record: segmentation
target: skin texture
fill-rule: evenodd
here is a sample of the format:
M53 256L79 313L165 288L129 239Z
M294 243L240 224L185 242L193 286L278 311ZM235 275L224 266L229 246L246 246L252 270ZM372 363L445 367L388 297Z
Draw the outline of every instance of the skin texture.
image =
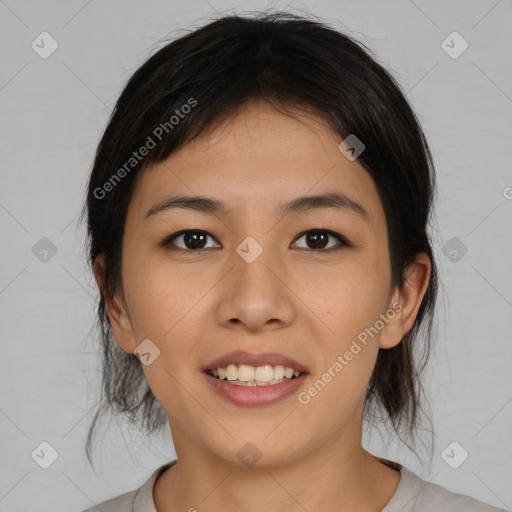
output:
M365 392L380 348L394 347L412 326L428 283L431 262L423 253L408 268L408 280L401 291L392 287L385 214L373 180L357 161L350 161L337 149L341 139L318 117L302 114L298 120L280 113L265 102L251 101L235 115L142 173L129 207L123 243L122 290L107 305L115 340L129 354L147 337L161 349L160 357L143 369L151 389L169 417L178 463L158 478L153 491L157 511L186 510L303 511L381 511L396 490L401 475L361 448L361 433ZM306 406L298 402L296 393L276 403L257 407L241 407L227 401L206 384L200 368L230 351L276 352L293 358L308 367L309 373L300 391L304 391L346 352L357 335L372 325L398 300L403 306L375 337ZM368 221L349 211L329 208L279 215L277 205L294 197L335 191L344 193L368 211ZM209 214L183 209L169 210L144 219L147 211L159 201L176 194L209 196L224 201L232 212ZM183 237L174 238L176 252L159 245L165 238L183 229L198 229L209 232L205 249L187 249ZM343 246L334 236L327 239L328 248L318 248L299 233L311 229L327 229L345 236L352 246ZM264 251L253 263L248 264L235 250L247 236L253 237ZM254 443L262 457L254 467L245 467L236 455L247 442ZM99 287L104 290L101 256L93 267Z

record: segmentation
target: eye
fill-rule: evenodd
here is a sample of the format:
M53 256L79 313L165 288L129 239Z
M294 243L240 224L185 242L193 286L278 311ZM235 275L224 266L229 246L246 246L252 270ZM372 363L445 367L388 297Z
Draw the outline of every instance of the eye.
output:
M317 251L322 249L325 252L338 249L341 247L350 245L348 241L341 235L329 230L318 229L314 230L310 230L303 233L297 238L299 240L305 237L306 243L313 246L313 250ZM340 243L336 245L330 247L326 249L327 241L330 238L336 238ZM305 247L307 249L311 247Z
M172 245L179 249L184 250L198 250L208 248L205 241L207 237L214 238L206 232L201 230L185 230L169 236L162 242L162 246L169 248L174 251L174 247L168 247ZM176 240L180 240L181 238L183 246L179 246L173 242Z
M163 240L161 245L171 250L176 250L195 251L215 247L213 246L208 247L206 241L208 237L213 238L208 232L200 230L183 230L168 237ZM318 252L320 250L325 252L337 249L344 246L350 246L350 243L341 235L329 230L318 229L314 230L309 230L300 234L297 240L305 238L307 244L313 247L298 247L314 250ZM334 238L340 242L332 247L328 247L327 242L329 238ZM177 245L176 240L180 240L181 245ZM215 246L220 247L220 245Z

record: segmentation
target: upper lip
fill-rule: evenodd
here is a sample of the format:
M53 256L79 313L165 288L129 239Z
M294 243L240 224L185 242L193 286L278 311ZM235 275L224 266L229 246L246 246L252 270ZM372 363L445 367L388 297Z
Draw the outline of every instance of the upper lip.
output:
M221 356L211 362L204 367L203 370L215 370L220 367L225 367L229 364L243 364L256 367L266 365L280 365L292 368L297 371L307 373L308 371L306 366L289 357L276 353L251 353L243 351L236 351Z

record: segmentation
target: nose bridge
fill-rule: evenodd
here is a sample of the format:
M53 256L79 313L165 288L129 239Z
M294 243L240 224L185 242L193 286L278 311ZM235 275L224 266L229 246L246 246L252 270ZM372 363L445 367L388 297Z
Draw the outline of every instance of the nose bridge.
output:
M275 233L275 221L272 217L272 212L271 208L264 209L263 199L256 202L246 203L244 208L240 215L236 234L242 237L235 247L235 251L236 255L241 261L236 258L237 268L243 269L245 264L250 274L268 271L267 265L279 265L279 256L277 253L279 248L274 239Z
M284 276L279 276L284 270L280 261L278 247L271 243L271 237L267 235L262 227L255 236L247 236L236 246L232 259L234 268L230 275L228 290L222 301L220 312L222 322L237 320L245 324L247 328L253 330L263 326L270 320L275 321L289 322L292 316L293 309L287 288L284 284Z
M275 288L277 284L275 275L276 269L280 267L278 249L275 245L270 243L271 238L260 231L261 235L249 236L245 237L238 245L235 250L234 260L236 280L235 287L243 288L243 292L250 292L254 294L262 293L266 293L266 299L270 300L276 291Z

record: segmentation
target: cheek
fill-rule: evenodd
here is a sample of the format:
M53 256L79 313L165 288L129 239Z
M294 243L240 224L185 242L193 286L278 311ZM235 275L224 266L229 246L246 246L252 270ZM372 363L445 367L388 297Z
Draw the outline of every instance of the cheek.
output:
M326 410L332 411L338 420L361 406L364 400L368 382L372 374L378 352L379 331L374 330L380 315L385 312L390 283L390 274L387 265L387 259L361 253L360 257L346 258L344 264L332 269L328 272L323 271L311 272L308 278L309 286L302 288L302 293L309 299L305 301L317 315L310 316L316 324L314 330L318 333L315 354L315 366L310 385L301 403L305 405L307 410L320 414Z
M194 316L200 308L198 298L202 297L208 288L204 280L193 276L184 275L180 268L155 258L133 256L126 259L124 270L125 295L130 309L130 315L137 337L144 337L163 341L175 336L175 332L183 329L182 324L190 316Z
M367 386L377 358L379 333L372 330L382 313L387 293L386 282L376 274L368 272L360 274L354 272L338 273L338 280L325 280L325 293L321 295L322 304L317 304L317 310L326 312L320 316L323 322L316 321L316 333L323 332L315 338L317 342L314 352L315 366L308 386L299 401L305 413L321 418L322 422L334 429L342 422L357 417L364 403ZM329 328L323 329L324 322ZM330 411L327 416L324 411Z
M200 332L207 306L211 307L207 300L200 300L212 286L209 280L197 274L184 273L180 268L154 258L150 261L149 257L127 258L125 268L125 294L129 307L132 326L138 343L145 339L149 339L158 347L159 355L155 362L148 366L142 365L148 382L158 400L171 410L180 404L174 403L182 393L181 386L189 387L194 386L198 373L194 365L201 350L200 344L203 337Z
M329 268L316 264L302 269L301 276L297 278L294 290L303 301L304 306L315 315L307 315L316 322L320 333L326 333L321 338L327 343L326 347L335 350L341 350L364 329L374 325L380 314L385 311L390 285L390 276L385 262L380 261L375 257L369 257L365 254L356 254L343 260L342 264Z

